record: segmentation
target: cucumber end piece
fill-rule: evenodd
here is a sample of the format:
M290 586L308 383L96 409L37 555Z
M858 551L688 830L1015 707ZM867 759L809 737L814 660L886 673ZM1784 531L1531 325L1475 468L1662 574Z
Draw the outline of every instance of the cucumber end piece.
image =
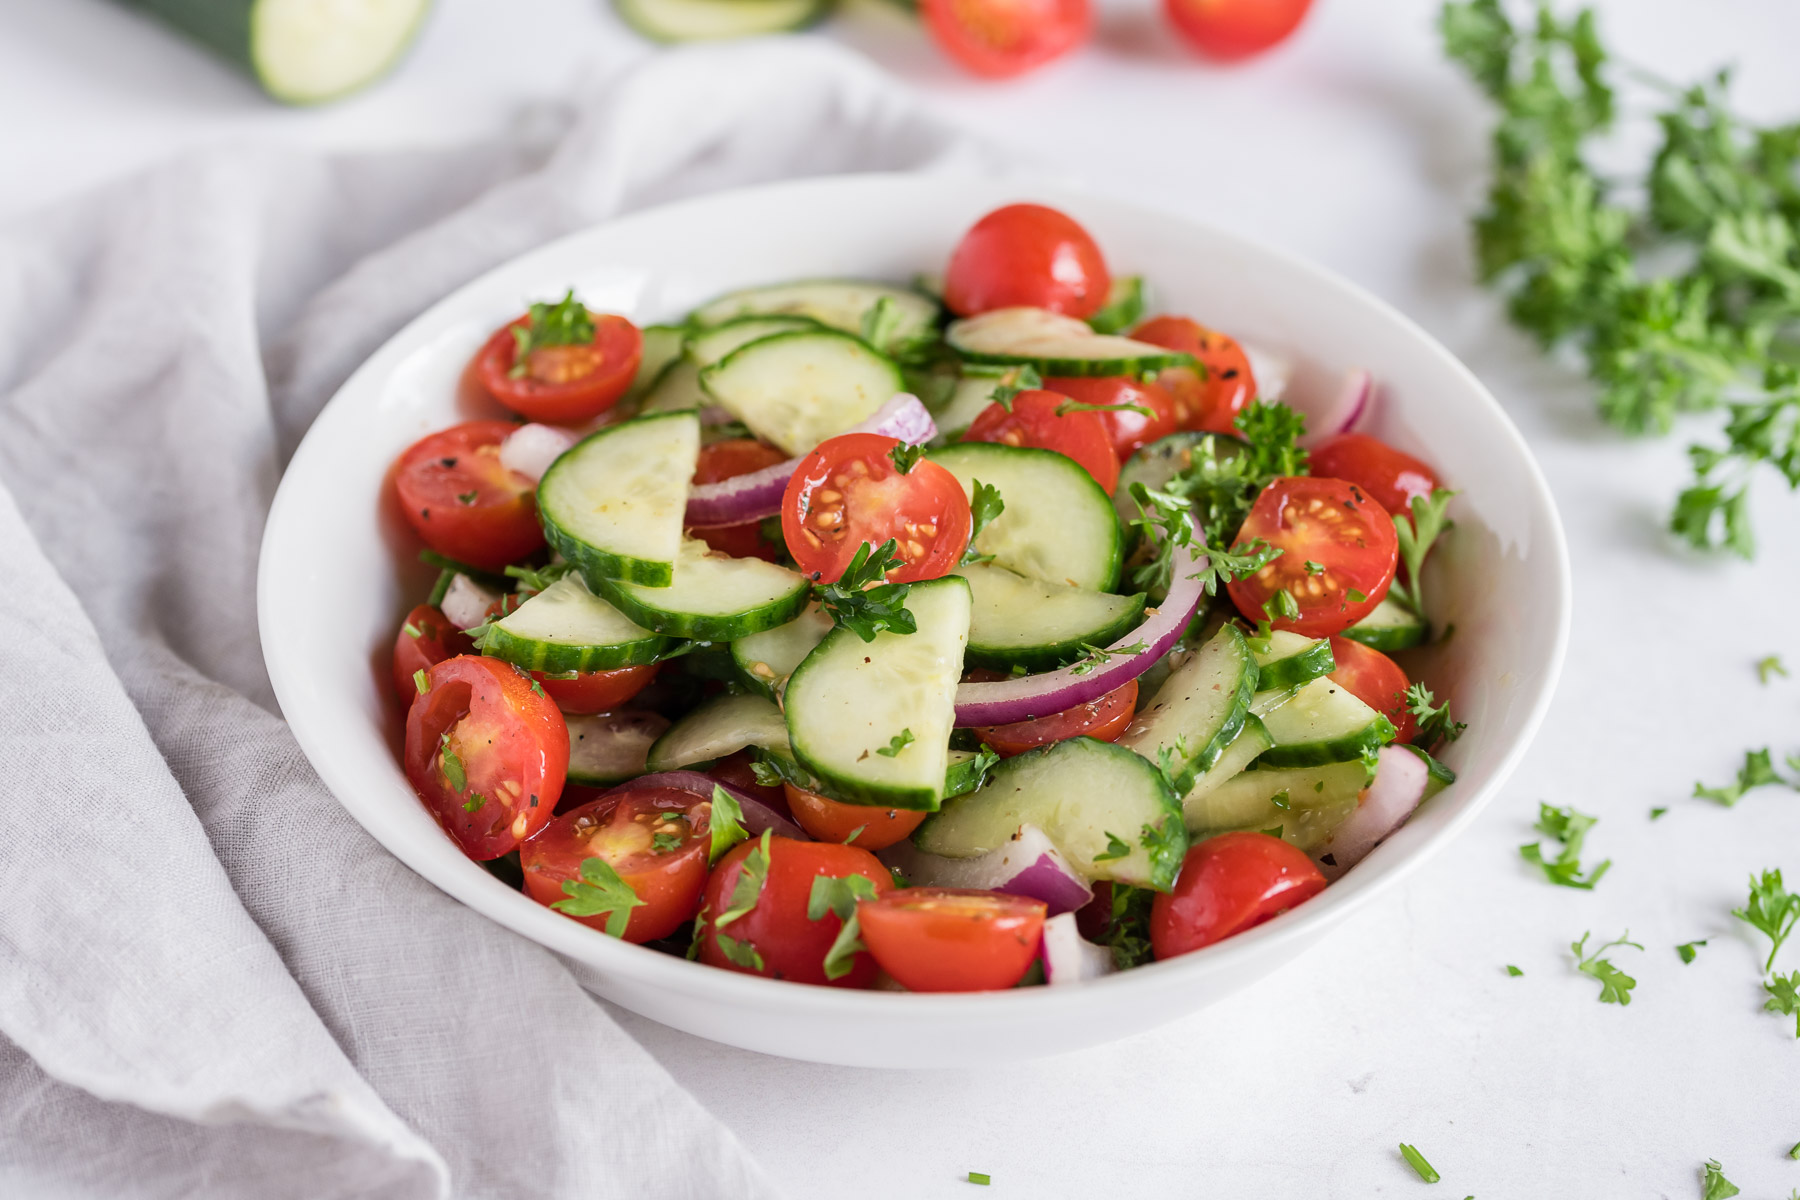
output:
M255 0L249 19L248 65L269 96L288 105L304 106L330 102L368 86L392 70L416 38L431 7L431 0L369 0L349 6L329 0Z

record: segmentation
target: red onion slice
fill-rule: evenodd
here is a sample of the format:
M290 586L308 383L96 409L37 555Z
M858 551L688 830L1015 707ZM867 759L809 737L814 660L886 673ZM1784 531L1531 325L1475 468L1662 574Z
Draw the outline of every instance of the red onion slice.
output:
M743 790L698 772L688 771L672 771L641 776L612 789L608 793L639 787L664 787L685 791L708 798L712 796L714 786L722 787L737 800L743 812L743 826L753 835L759 835L765 830L772 830L776 835L799 840L811 840L805 832L785 816Z
M1093 898L1090 887L1072 870L1046 834L1033 825L1022 825L1011 840L995 850L971 858L957 859L924 853L905 840L881 853L882 860L900 869L914 885L984 890L1028 897L1044 902L1051 915L1075 911Z
M1311 450L1335 435L1350 430L1359 420L1370 405L1373 388L1373 378L1367 370L1353 367L1347 374L1338 391L1327 404L1315 413L1306 413L1308 430L1299 440L1301 446Z
M579 439L575 433L557 426L533 423L520 426L501 443L499 454L502 465L537 482L553 462Z
M459 573L452 580L439 607L449 621L459 629L467 630L483 623L491 605L500 598L500 593L476 583L467 576Z
M696 485L689 490L685 522L691 527L707 528L740 524L777 515L788 481L802 460L795 458L748 474L711 484ZM935 436L937 431L928 410L916 396L899 392L868 419L845 431L874 433L897 438L908 444L919 444Z
M1087 941L1080 935L1073 912L1050 917L1043 926L1040 954L1046 983L1054 987L1089 981L1114 972L1117 968L1110 948Z
M1177 547L1172 583L1168 595L1153 616L1106 648L1112 656L1080 675L1071 667L1049 672L993 682L964 682L957 688L955 723L958 727L1005 725L1055 713L1099 698L1144 673L1176 644L1203 599L1203 588L1195 576L1204 569L1207 561L1190 546ZM1142 642L1145 648L1136 653L1123 653L1123 647Z
M1379 751L1376 778L1364 794L1357 808L1338 825L1315 857L1331 856L1332 864L1320 863L1322 871L1332 880L1341 876L1402 825L1421 803L1430 778L1429 769L1421 758L1402 745L1390 744Z

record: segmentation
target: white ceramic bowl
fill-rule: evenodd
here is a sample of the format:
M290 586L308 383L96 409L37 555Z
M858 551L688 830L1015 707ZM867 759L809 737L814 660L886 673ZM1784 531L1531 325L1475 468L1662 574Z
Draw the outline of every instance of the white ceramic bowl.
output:
M761 1052L854 1066L957 1066L1046 1055L1118 1039L1190 1012L1269 973L1454 837L1495 793L1523 754L1549 704L1570 628L1567 548L1548 490L1518 432L1473 374L1408 320L1347 282L1305 263L1181 218L1052 186L993 179L868 175L804 181L709 196L644 212L546 246L470 283L419 317L366 362L322 412L288 467L270 514L259 570L259 615L266 662L286 719L320 775L357 821L411 868L477 911L564 956L591 990L644 1016L701 1036ZM456 392L459 373L487 333L537 299L573 286L591 306L648 321L672 318L724 289L801 277L857 275L898 280L941 268L957 237L984 211L1023 198L1068 210L1095 235L1116 271L1148 276L1158 310L1186 313L1296 360L1290 394L1302 401L1328 393L1348 366L1367 366L1379 381L1381 406L1371 431L1430 460L1461 493L1452 510L1457 526L1427 572L1434 616L1457 626L1449 643L1412 660L1470 728L1443 756L1460 778L1341 881L1298 909L1216 947L1084 985L956 996L861 992L780 983L716 969L616 941L537 904L464 857L416 800L397 762L398 727L386 662L399 618L427 588L427 573L409 563L417 548L383 491L387 467L403 448L431 430L493 410Z

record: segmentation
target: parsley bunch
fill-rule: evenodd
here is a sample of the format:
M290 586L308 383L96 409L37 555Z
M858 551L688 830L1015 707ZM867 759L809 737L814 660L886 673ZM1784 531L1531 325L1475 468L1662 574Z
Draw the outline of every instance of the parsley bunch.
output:
M1679 413L1725 409L1724 445L1690 445L1694 479L1675 504L1671 530L1698 548L1726 547L1748 558L1756 547L1748 516L1748 486L1758 466L1766 464L1800 489L1800 374L1789 362L1800 349L1794 326L1800 310L1800 123L1759 129L1736 118L1727 107L1728 73L1684 89L1628 67L1630 77L1663 97L1660 145L1641 185L1646 201L1633 208L1615 202L1613 185L1587 165L1587 150L1613 126L1616 109L1610 61L1590 9L1563 20L1540 4L1533 22L1514 24L1498 0L1452 0L1441 9L1440 28L1447 54L1464 67L1501 110L1493 138L1493 175L1485 208L1473 222L1481 278L1506 294L1513 321L1547 347L1570 343L1583 353L1603 418L1627 433L1668 433Z

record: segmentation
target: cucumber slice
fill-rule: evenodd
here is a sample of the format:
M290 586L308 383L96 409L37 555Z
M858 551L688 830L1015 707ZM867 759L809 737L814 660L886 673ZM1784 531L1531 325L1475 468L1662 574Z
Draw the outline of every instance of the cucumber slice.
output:
M1386 716L1375 710L1330 679L1321 678L1302 686L1291 699L1262 717L1275 744L1258 759L1258 766L1295 767L1319 765L1357 760L1393 739L1396 731Z
M675 640L637 625L595 594L574 573L558 580L500 620L487 626L479 641L481 652L527 669L552 673L606 671L654 662L674 647Z
M1086 322L1036 308L1019 307L999 309L953 322L946 331L946 340L966 361L1032 365L1044 376L1106 376L1136 374L1194 362L1190 355L1121 337L1096 333Z
M1140 448L1123 465L1114 495L1114 504L1133 544L1141 533L1131 522L1142 517L1141 509L1131 494L1131 484L1141 482L1154 491L1163 489L1174 476L1190 467L1197 457L1203 460L1209 456L1221 462L1234 458L1248 445L1237 439L1218 434L1193 431L1183 431L1166 436Z
M779 333L820 328L819 323L805 317L793 316L749 316L730 320L692 335L687 342L685 354L701 370L721 360L733 351L756 340Z
M708 406L711 400L701 388L698 367L684 355L672 362L650 386L644 394L639 409L639 415L648 415L696 411Z
M971 498L976 480L998 488L1006 509L976 538L975 549L1011 570L1046 582L1097 591L1113 591L1118 585L1122 559L1122 532L1109 497L1083 468L1067 457L1053 451L988 443L960 443L932 451L928 457L953 472Z
M1087 319L1087 323L1097 334L1119 334L1141 321L1146 306L1144 282L1140 275L1113 279L1104 306Z
M818 20L829 7L828 0L613 0L616 12L633 30L650 39L666 43L731 39L803 29Z
M804 454L819 443L863 421L905 387L898 365L855 337L832 329L796 331L764 337L738 349L700 372L701 385L708 395L761 437L792 455Z
M1141 708L1117 743L1153 762L1163 763L1177 792L1185 794L1197 778L1212 767L1243 729L1257 681L1257 665L1244 635L1233 625L1225 625L1172 672L1146 708Z
M667 718L652 712L622 711L588 715L565 714L570 740L570 752L567 774L569 782L590 786L608 786L645 774L648 751L669 724Z
M1204 800L1211 792L1247 770L1261 754L1273 745L1273 739L1260 719L1250 714L1245 720L1242 730L1210 768L1196 779L1183 799L1184 816L1189 830L1205 829Z
M694 473L700 444L700 425L692 414L674 413L637 418L601 429L570 448L550 466L538 484L539 515L549 544L576 567L597 593L605 580L624 580L653 587L666 587L673 581L675 556L680 547L689 483Z
M1272 631L1268 636L1265 649L1257 650L1255 641L1251 644L1259 667L1258 688L1263 689L1296 689L1335 670L1335 662L1328 639L1311 639L1289 631Z
M994 394L1004 383L1005 370L997 370L991 374L966 373L952 385L949 396L932 414L940 436L948 440L965 431L981 413L993 403Z
M1346 762L1332 765L1292 769L1259 769L1245 771L1196 799L1190 796L1184 811L1195 841L1234 830L1280 831L1281 838L1310 853L1326 843L1332 830L1356 808L1369 776L1362 762Z
M870 281L827 279L795 282L740 290L726 294L694 311L689 319L697 325L710 326L751 314L792 314L859 336L865 333L865 323L885 299L888 307L886 336L880 349L889 352L934 335L941 308L935 299L912 290Z
M686 327L666 325L652 325L641 328L642 348L639 366L632 383L621 402L626 403L637 401L680 359L687 336Z
M1017 664L1029 670L1054 669L1083 655L1083 644L1105 646L1139 623L1146 598L1142 593L1127 597L1044 582L993 564L967 564L955 571L969 581L972 597L972 613L966 657L970 664L1006 670Z
M929 854L968 859L1001 847L1026 823L1042 829L1073 869L1086 878L1168 890L1177 874L1187 845L1178 802L1156 767L1128 749L1087 737L1075 737L1006 760L995 768L986 787L950 802L922 824L914 836L915 846ZM1113 859L1114 839L1124 843L1129 852Z
M601 580L600 594L633 621L657 632L704 641L724 642L780 626L794 619L805 608L811 587L798 573L760 559L717 555L698 539L684 539L679 546L670 583L662 587L615 580Z
M752 745L783 754L789 754L786 725L779 709L768 699L757 694L719 695L672 724L648 751L646 763L648 772L668 771L720 758Z
M946 783L948 740L954 724L954 694L961 676L970 618L970 592L966 580L953 576L914 584L906 600L918 630L904 635L884 630L867 643L849 628L837 628L827 635L792 674L784 694L787 727L796 758L840 799L892 808L936 809Z
M1384 653L1410 648L1424 642L1429 629L1426 622L1409 608L1390 595L1384 598L1368 616L1343 631L1340 636L1360 642Z
M948 750L943 794L946 799L971 792L984 781L995 757L990 752L985 759L977 752ZM757 752L756 759L770 766L784 780L802 788L833 799L842 800L833 790L792 758L791 747L785 750L765 748Z
M730 651L744 683L758 693L772 700L777 698L794 670L832 628L833 620L815 605L809 607L794 620L763 632L746 636L732 642Z

